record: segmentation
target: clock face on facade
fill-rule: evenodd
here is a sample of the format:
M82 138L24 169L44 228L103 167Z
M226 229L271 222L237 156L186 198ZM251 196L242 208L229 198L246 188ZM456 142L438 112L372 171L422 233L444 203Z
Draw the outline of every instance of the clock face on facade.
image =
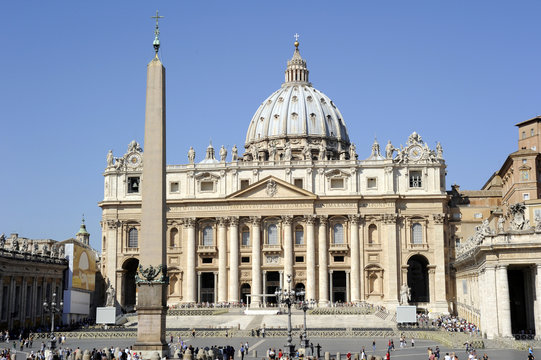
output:
M419 160L421 157L422 152L422 148L419 146L414 146L410 148L408 152L409 157L413 160Z
M127 165L131 167L138 167L141 163L141 155L137 153L131 153L127 158Z

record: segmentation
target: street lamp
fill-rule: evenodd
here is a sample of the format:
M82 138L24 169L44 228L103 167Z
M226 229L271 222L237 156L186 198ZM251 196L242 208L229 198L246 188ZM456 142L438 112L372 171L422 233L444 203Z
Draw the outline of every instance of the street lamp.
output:
M304 347L305 351L305 356L307 356L307 350L309 346L309 340L307 337L307 328L306 317L306 313L309 308L309 304L311 303L303 298L302 302L301 303L301 307L304 313L304 323L302 337L302 346ZM305 294L304 290L303 290L298 293L299 297L304 297Z
M51 346L54 347L53 340L54 326L54 322L55 314L58 312L62 312L63 306L63 301L61 300L57 307L56 298L57 294L53 293L52 295L51 302L49 303L48 304L46 298L43 304L44 310L45 312L49 312L51 315Z
M295 346L292 342L292 336L291 313L291 307L292 303L296 300L296 295L294 290L291 290L291 276L289 273L287 276L288 289L286 290L279 288L274 292L278 302L282 304L286 304L288 309L288 332L287 343L285 346L285 355L291 359L295 354Z

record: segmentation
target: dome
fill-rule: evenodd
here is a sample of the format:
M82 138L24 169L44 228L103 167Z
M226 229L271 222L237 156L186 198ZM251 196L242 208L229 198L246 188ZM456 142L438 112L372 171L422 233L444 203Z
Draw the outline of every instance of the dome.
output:
M293 159L300 152L308 153L307 148L315 155L319 153L316 149L326 148L326 157L331 159L346 158L350 142L344 120L338 108L330 98L320 91L314 88L308 81L308 71L305 60L301 57L298 48L298 42L293 57L288 63L285 73L285 81L280 88L268 97L259 107L252 118L247 132L245 146L248 151L248 156L253 158L257 156L260 161L263 156L267 160L279 160L286 147L290 145Z

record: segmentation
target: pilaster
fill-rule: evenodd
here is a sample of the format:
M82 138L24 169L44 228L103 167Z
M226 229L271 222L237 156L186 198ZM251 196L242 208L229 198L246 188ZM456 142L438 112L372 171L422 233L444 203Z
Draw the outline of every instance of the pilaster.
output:
M351 269L351 298L348 296L349 301L356 302L360 302L360 270L359 239L359 215L349 215L350 225L350 230L351 250L350 261ZM349 287L349 282L347 282L347 283Z
M319 281L319 306L327 306L329 303L329 294L328 277L327 238L327 216L319 216L319 226L318 241L319 267L318 271Z
M239 298L239 217L229 217L229 247L230 255L229 264L230 262L229 271L229 302L238 303L240 299Z
M496 268L496 290L498 309L499 331L501 337L512 337L511 322L510 300L509 291L508 277L507 270L507 266L499 264Z
M261 284L261 252L260 227L261 217L251 217L252 226L251 231L252 259L252 286L251 290L252 298L250 305L252 307L259 307L261 303L260 294L262 293Z
M316 249L314 227L316 217L312 215L307 215L309 216L305 216L306 220L306 277L306 300L316 300Z
M218 241L218 269L219 267L218 276L218 292L217 303L223 303L227 301L227 239L226 235L227 225L227 218L218 218L218 229L217 233Z
M282 216L283 231L284 237L284 267L285 275L291 275L293 281L294 280L293 265L293 250L292 227L292 220L293 220L292 216Z
M193 303L197 302L196 297L196 233L195 229L196 225L196 218L185 218L184 221L184 226L186 227L187 231L186 258L186 303ZM200 289L199 285L197 288Z
M395 308L398 304L398 253L397 246L397 214L383 214L383 221L385 233L385 247L387 251L387 265L388 273L384 276L385 282L385 303L391 308Z

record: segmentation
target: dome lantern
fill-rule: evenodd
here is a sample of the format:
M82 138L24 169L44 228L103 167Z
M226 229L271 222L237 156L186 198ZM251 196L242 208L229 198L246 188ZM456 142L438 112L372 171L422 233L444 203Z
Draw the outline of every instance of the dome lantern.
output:
M298 34L295 35L296 40L294 44L295 48L293 56L287 63L287 67L285 73L285 84L292 83L309 84L308 78L309 72L306 65L306 62L300 55L299 49Z

